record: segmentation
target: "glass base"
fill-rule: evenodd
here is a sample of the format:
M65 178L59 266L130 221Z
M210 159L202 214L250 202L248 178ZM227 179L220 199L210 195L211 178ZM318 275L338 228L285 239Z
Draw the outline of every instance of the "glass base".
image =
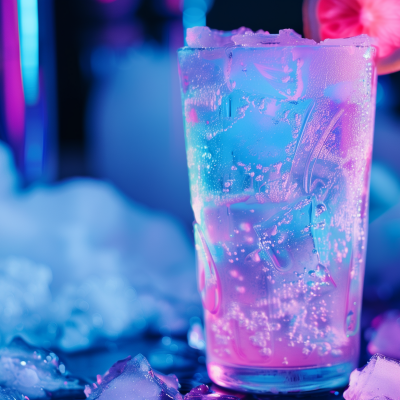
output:
M213 382L223 387L240 391L254 393L285 394L327 390L342 387L348 384L350 373L355 369L355 364L349 362L331 366L307 368L268 368L225 365L214 363L208 363L207 367L209 375Z

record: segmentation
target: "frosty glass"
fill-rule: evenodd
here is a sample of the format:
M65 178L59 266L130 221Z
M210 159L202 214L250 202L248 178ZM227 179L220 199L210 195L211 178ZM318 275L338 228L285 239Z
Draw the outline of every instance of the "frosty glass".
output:
M221 47L181 48L178 53L192 206L195 217L194 229L198 268L198 284L204 306L207 347L207 365L210 377L220 385L245 391L283 393L323 389L347 384L350 372L356 367L359 353L359 327L366 246L369 179L372 147L376 76L374 60L375 48L361 38L327 41L318 45L302 39L292 42L283 40L288 31L282 31L257 44L226 44Z

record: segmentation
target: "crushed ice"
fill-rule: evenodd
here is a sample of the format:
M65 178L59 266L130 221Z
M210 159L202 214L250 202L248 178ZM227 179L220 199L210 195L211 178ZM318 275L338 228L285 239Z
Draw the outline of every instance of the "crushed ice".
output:
M178 390L179 385L176 376L167 376L153 371L149 363L143 355L139 354L135 358L128 357L115 363L105 375L97 377L97 382L91 386L87 385L84 392L89 400L121 400L129 398L133 398L137 400L182 400L182 397Z
M36 186L23 190L19 187L19 177L13 164L10 151L4 144L0 145L0 345L8 343L16 334L42 347L58 347L69 352L92 346L106 338L139 335L148 330L157 330L161 327L170 333L187 332L191 309L200 309L200 301L196 290L194 256L191 244L180 226L171 218L134 203L126 198L108 184L91 179L76 179L52 186Z
M314 40L303 38L291 29L286 29L280 30L278 34L270 34L269 32L260 30L255 32L248 28L242 27L236 30L230 31L224 31L214 30L205 26L201 26L187 29L187 33L186 40L189 47L194 48L215 48L229 46L244 46L255 47L277 45L281 46L304 45L318 45ZM327 39L319 43L319 45L329 46L348 45L368 46L372 45L376 42L367 35L363 34L355 37L343 39Z
M83 386L78 379L71 377L66 370L65 365L60 362L58 357L55 353L32 347L26 343L20 338L16 338L8 345L0 350L0 400L22 399L26 399L25 395L30 399L35 399L52 397L53 393L60 393L69 394L83 391Z
M0 387L0 400L26 400L25 396L14 390L10 389L5 389Z
M343 397L347 400L395 400L399 399L400 389L400 361L389 358L379 354L375 354L363 368L354 370L351 374L349 388L344 392Z
M185 395L184 400L206 400L210 399L231 400L239 400L238 397L231 395L223 394L219 394L214 392L210 390L208 386L204 384L201 385L193 389L187 394Z

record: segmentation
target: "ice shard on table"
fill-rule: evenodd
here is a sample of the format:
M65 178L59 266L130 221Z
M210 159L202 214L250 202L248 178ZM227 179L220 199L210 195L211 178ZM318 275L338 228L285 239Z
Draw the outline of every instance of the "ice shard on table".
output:
M88 400L123 400L130 398L137 400L182 400L182 397L178 390L178 382L175 376L165 376L152 370L151 366L143 355L139 354L132 359L130 356L115 363L105 375L97 377L97 382L90 386L86 385L85 392Z
M12 389L5 388L1 388L0 386L0 400L26 400L26 397L24 396L20 393Z
M65 365L60 362L58 357L55 353L36 348L29 345L20 338L16 338L6 347L0 349L0 387L17 391L30 399L34 399L51 397L56 393L62 393L66 396L77 392L82 393L83 386L78 379L71 377L66 370Z
M379 354L375 354L363 368L354 370L351 374L349 388L344 392L343 397L347 400L400 400L400 361L383 356Z

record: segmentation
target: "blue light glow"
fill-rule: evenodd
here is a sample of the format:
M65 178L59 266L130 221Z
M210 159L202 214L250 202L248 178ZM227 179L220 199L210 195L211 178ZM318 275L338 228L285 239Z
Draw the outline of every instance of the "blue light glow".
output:
M384 99L384 95L385 95L383 86L379 81L377 84L376 102L378 104Z
M206 26L206 15L212 6L215 0L183 0L183 15L184 41L185 45L187 45L186 40L186 30L193 27L198 26Z
M37 0L18 0L19 31L20 37L20 42L21 64L25 101L27 105L32 105L36 104L39 96L39 31L38 8Z
M205 11L200 8L190 7L192 8L185 9L183 12L183 25L185 29L190 28L197 26L205 26L206 22L206 15Z

